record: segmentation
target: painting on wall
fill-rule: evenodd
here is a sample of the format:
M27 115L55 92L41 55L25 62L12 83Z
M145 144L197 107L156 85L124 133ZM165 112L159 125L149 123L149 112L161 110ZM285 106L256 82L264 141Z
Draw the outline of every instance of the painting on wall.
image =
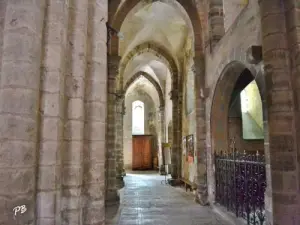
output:
M194 161L194 136L192 135L190 135L186 137L187 139L187 155L188 161L189 163L193 163Z
M182 154L185 155L186 155L186 137L183 137L182 142Z

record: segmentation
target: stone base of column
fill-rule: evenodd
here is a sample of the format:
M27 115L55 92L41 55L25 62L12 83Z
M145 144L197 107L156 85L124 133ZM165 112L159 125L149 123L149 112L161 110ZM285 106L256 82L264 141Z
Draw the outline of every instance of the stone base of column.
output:
M163 165L161 165L159 171L160 175L167 175L165 166Z
M178 179L177 168L178 167L174 164L171 164L171 175L172 179Z
M199 184L201 185L197 185L196 195L195 196L195 200L194 198L195 202L196 202L203 206L207 206L209 205L208 196L207 185L205 184Z
M125 169L123 169L122 174L123 178L124 177L126 176L126 172Z
M120 202L120 198L118 193L117 190L109 190L106 192L106 196L105 203L107 206L114 205L118 205Z
M121 177L117 177L116 180L116 184L118 189L120 189L124 187L125 185L125 183L122 176Z

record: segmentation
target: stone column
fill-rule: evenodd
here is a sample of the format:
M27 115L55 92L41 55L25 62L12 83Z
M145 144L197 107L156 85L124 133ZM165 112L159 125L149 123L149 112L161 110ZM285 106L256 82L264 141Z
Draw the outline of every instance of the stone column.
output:
M124 100L124 96L118 98L115 104L116 109L115 128L116 128L115 133L115 141L116 161L116 171L117 187L120 189L124 187L123 174L124 167L123 150L123 125L124 109L123 104Z
M108 0L99 1L95 0L88 0L88 18L87 59L87 65L85 84L85 100L84 104L85 112L84 142L83 155L83 186L81 204L83 208L82 213L82 225L105 224L105 172L106 150L105 142L106 122L107 87L107 48L106 43L107 39L106 32L107 10Z
M209 1L208 6L208 24L209 30L208 28L209 36L209 40L208 47L209 45L211 52L217 44L222 38L223 37L225 32L224 23L223 3L225 1Z
M171 99L173 102L172 114L173 130L173 142L171 160L171 175L173 179L178 179L180 175L181 155L180 148L181 150L181 108L180 110L181 105L180 100L180 96L177 89L177 91L172 90L171 95Z
M5 14L4 19L3 38L1 63L0 92L0 153L1 157L0 164L0 210L1 214L0 219L0 224L7 224L11 225L24 224L32 224L36 217L37 162L37 148L39 139L38 134L39 130L39 98L41 66L42 38L42 34L45 6L45 0L35 1L12 1L8 0L0 3L0 12ZM27 213L18 213L15 215L13 209L18 206L23 206Z
M120 56L108 56L108 79L107 88L108 92L107 105L107 126L106 137L107 159L106 169L107 175L106 173L107 178L106 189L106 200L107 204L115 203L119 202L119 197L117 192L116 181L116 162L115 139L115 122L116 112L115 114L116 106L115 108L117 92L116 91L116 78L118 74L118 69L120 60Z
M197 149L195 149L196 153L197 161L197 170L196 177L197 191L195 200L202 205L207 205L208 203L207 177L207 165L206 142L206 133L205 98L205 88L204 84L205 84L204 80L205 74L205 64L204 57L194 57L194 66L196 93L196 133Z
M84 105L85 97L85 85L87 61L87 41L88 13L88 0L71 0L69 3L69 15L68 38L67 62L65 86L66 92L66 117L64 126L65 128L64 138L65 142L65 148L62 157L63 164L62 173L62 212L63 224L80 224L82 220L82 206L83 170L83 149L85 117Z
M265 205L267 220L266 224L274 225L285 224L299 224L299 179L296 178L299 176L299 163L297 151L297 140L299 140L296 132L300 132L296 128L297 117L295 117L295 110L297 110L297 104L295 104L295 99L293 87L297 82L293 82L291 78L290 60L289 59L290 55L287 36L286 21L291 21L293 17L285 18L290 12L286 11L287 2L279 0L259 0L261 15L263 58L265 66L265 75L266 85L268 129L269 135L266 135L265 145L267 186L265 197Z
M166 142L165 137L165 109L164 105L161 105L159 108L159 115L160 125L160 129L161 145L160 144L161 160L162 160L160 168L160 173L161 175L165 175L166 173L166 169L165 167L166 163L164 155L164 148L162 144ZM168 168L169 170L171 169L169 168Z
M65 89L64 85L66 58L68 15L68 5L63 2L51 1L46 6L46 12L44 26L44 47L47 51L44 51L42 66L41 99L40 111L41 113L41 132L40 137L39 160L37 206L37 224L41 225L50 223L55 224L61 224L61 213L60 209L61 201L61 171L62 161L61 154L65 151L63 142L65 99Z

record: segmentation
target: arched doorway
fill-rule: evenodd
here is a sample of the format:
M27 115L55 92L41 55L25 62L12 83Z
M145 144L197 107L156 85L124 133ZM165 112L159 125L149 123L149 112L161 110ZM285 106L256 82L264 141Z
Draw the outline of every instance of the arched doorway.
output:
M215 89L212 105L210 125L211 125L211 142L212 150L208 169L210 174L208 182L211 189L209 197L211 201L225 208L232 213L247 220L249 224L264 224L265 218L264 209L266 182L265 151L264 145L267 145L265 138L267 134L266 124L267 120L265 112L264 81L263 77L259 74L254 73L240 62L231 62L224 70L219 79Z

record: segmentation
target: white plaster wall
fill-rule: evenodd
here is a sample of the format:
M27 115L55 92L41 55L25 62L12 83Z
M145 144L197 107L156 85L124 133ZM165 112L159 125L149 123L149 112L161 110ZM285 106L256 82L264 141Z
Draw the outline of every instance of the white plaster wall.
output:
M154 102L150 96L148 94L144 93L137 93L136 91L132 91L134 92L126 96L125 101L126 113L124 116L124 123L123 127L124 131L124 137L123 141L124 145L124 165L125 169L129 170L132 169L132 104L133 102L138 100L143 102L144 103L145 115L145 126L144 124L145 130L145 134L150 134L149 125L149 112L157 111L157 107L156 107Z

